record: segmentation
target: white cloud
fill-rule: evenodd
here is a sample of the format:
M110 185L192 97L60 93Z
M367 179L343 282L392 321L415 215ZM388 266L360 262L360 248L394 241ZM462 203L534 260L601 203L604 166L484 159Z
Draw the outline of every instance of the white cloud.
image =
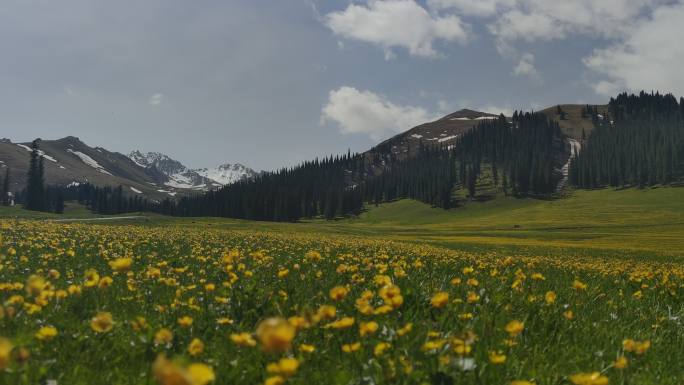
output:
M518 64L514 69L513 72L516 76L528 76L532 78L537 80L541 80L540 76L534 64L535 56L530 53L526 53L522 55Z
M508 41L523 40L529 42L540 40L549 40L564 37L564 31L562 25L556 22L551 16L541 13L525 13L518 10L514 10L505 13L494 23L489 26L489 30L501 41L507 42Z
M160 105L163 101L164 97L164 95L160 93L155 93L155 94L151 96L148 102L151 105L156 106Z
M370 91L361 91L353 87L344 86L330 92L327 104L322 108L321 122L331 121L337 123L342 133L365 134L374 140L380 140L391 134L401 132L420 124L437 119L423 108L411 106L400 106L389 101L385 98Z
M569 1L547 0L517 0L514 6L502 13L497 20L489 25L489 29L499 40L509 42L520 40L529 42L538 41L546 41L565 38L570 34L582 34L607 38L618 38L628 33L633 23L644 16L644 11L655 7L666 2L668 0L577 0Z
M486 17L494 15L502 9L511 8L516 4L517 0L428 0L427 3L430 8L436 10L445 10L454 9L465 15L471 16Z
M436 57L437 53L433 46L434 41L439 40L460 42L465 44L469 35L469 27L462 22L456 15L440 16L431 14L413 0L369 0L367 5L350 4L345 10L331 13L325 16L325 23L335 34L342 37L366 42L378 45L385 50L385 55L388 59L393 57L392 48L403 47L412 55L426 57Z
M681 40L684 35L684 4L662 7L656 10L650 19L644 20L637 24L624 40L604 49L595 50L592 55L584 59L585 65L590 69L608 78L594 85L595 92L602 94L614 94L617 90L628 89L634 91L647 90L658 90L662 92L672 92L678 95L684 95L684 72L681 67L684 62L684 45Z

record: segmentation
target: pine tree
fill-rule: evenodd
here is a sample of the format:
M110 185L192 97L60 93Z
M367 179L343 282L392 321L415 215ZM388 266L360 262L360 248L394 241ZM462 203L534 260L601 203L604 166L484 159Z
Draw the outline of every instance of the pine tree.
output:
M7 206L10 204L10 196L9 198L10 190L10 171L9 167L6 167L6 170L3 182L2 189L2 200L1 198L2 205Z
M31 151L29 168L27 178L27 183L25 204L25 208L31 210L39 211L43 210L45 205L44 188L44 167L39 148L39 140L37 139L32 142L32 151Z

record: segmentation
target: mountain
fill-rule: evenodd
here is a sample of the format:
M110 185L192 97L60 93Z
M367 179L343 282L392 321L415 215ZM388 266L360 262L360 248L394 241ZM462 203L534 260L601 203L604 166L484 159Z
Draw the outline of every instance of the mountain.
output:
M539 112L558 122L564 135L572 139L581 140L584 132L585 138L589 136L595 126L593 119L582 110L586 108L586 105L574 104L563 104L546 108ZM591 105L598 110L600 120L608 114L608 105ZM563 115L558 113L558 106Z
M246 178L251 178L259 174L253 170L239 163L231 164L226 163L213 168L194 169L200 175L215 182L216 183L222 185L233 183Z
M379 151L383 153L391 153L400 158L409 157L417 153L420 145L437 146L443 145L448 146L454 144L457 138L481 122L498 118L499 115L467 109L462 109L434 121L425 123L412 128L380 143L372 150Z
M45 178L47 184L56 185L65 185L83 183L90 183L96 185L123 186L129 193L143 194L149 197L160 198L164 195L157 190L156 185L160 176L153 173L137 165L126 156L116 152L112 152L100 147L90 147L75 137L70 136L57 140L40 140L40 155L44 158ZM12 184L11 190L17 192L25 187L31 151L31 143L14 143L8 139L3 139L0 143L0 160L3 166L10 168Z
M151 152L143 153L137 150L130 153L128 156L133 162L147 170L158 171L167 178L162 183L166 186L174 188L204 190L222 186L228 184L233 183L242 179L249 178L256 176L257 172L239 163L233 164L225 164L212 168L190 169L178 161L171 158L167 155L155 152Z
M128 194L140 195L153 200L161 200L194 191L214 188L241 178L256 175L254 171L240 164L219 166L211 169L190 170L179 162L163 154L153 153L144 154L135 151L128 156L117 152L109 151L101 147L91 147L72 135L56 140L40 140L40 154L44 160L46 184L63 186L84 183L88 183L99 186L110 186L115 187L121 185ZM5 168L9 168L11 175L11 191L16 192L21 191L25 186L31 151L31 142L15 143L8 139L0 139L0 174L4 176Z

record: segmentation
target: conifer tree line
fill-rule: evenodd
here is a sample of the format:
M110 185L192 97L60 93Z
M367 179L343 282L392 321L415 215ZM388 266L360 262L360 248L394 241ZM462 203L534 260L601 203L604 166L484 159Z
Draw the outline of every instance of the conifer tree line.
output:
M306 162L299 166L261 175L251 180L241 181L207 193L181 198L176 202L166 201L153 208L164 214L183 216L214 216L256 220L281 221L293 221L306 217L322 216L328 219L360 212L365 203L380 203L402 198L412 198L438 207L447 208L454 206L452 194L455 187L467 185L471 195L475 195L474 187L483 163L491 163L497 183L499 178L497 169L501 169L502 184L517 196L548 194L554 192L561 173L554 169L556 151L562 151L563 141L558 125L540 114L515 112L512 123L502 116L491 122L483 122L462 136L454 146L446 147L421 145L415 156L400 160L391 152L384 152L374 149L365 155L347 155Z
M542 196L554 193L562 174L556 168L558 161L557 157L562 153L563 145L562 133L557 123L538 113L524 113L515 111L510 122L502 114L499 118L481 122L478 126L459 137L454 149L460 186L464 187L472 198L476 193L476 183L483 170L482 164L489 164L494 185L501 186L504 193L516 196Z
M182 198L176 202L164 202L159 208L162 213L181 216L214 216L256 220L281 221L292 221L305 217L323 216L329 219L358 212L362 209L363 197L361 190L354 183L363 179L367 173L367 161L360 155L347 153L346 155L305 162L298 166L260 175L250 180L240 181L217 190Z
M60 188L46 187L44 177L44 160L39 147L39 140L32 141L29 169L27 175L27 186L24 192L17 197L19 202L23 202L25 208L29 210L62 213L64 210L64 199ZM7 183L9 183L9 176L7 176Z
M447 209L453 206L452 192L457 179L457 173L454 161L454 151L442 146L435 146L431 147L425 146L421 144L416 156L404 160L389 162L383 171L378 175L367 178L360 186L364 202L376 204L402 198L410 198L438 207Z
M109 186L100 187L87 183L81 183L64 186L49 185L44 187L46 191L46 195L52 199L43 211L59 213L64 213L64 201L75 201L85 206L94 213L106 215L121 214L133 212L152 211L160 211L163 202L150 202L146 199L136 195L124 193L123 186L119 186L114 188ZM17 201L26 203L28 196L28 190L26 189L17 195Z
M595 127L579 154L572 161L569 174L570 183L581 188L647 186L680 182L684 179L684 99L677 100L672 94L646 93L642 91L639 95L623 93L610 100L608 114L601 119L594 110L592 116Z
M11 178L10 169L7 165L3 179L2 186L2 190L0 199L0 203L4 206L9 206L11 202L10 193Z

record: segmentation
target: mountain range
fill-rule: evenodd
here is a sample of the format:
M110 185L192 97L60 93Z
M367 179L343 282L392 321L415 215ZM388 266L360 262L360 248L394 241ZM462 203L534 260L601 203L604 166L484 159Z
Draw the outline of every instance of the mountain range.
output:
M254 177L257 172L241 164L224 164L213 168L189 169L180 162L160 153L134 151L127 155L97 147L89 146L76 137L69 136L56 140L40 140L40 154L44 160L46 183L50 185L69 185L85 183L101 186L122 186L131 194L139 194L151 199L162 199L195 191L207 191L246 178ZM4 175L4 168L9 167L11 174L11 191L19 191L25 187L32 143L14 143L8 139L0 139L0 170Z
M100 186L122 186L132 194L140 194L148 198L159 199L196 192L206 191L259 175L257 171L241 164L224 164L211 168L191 169L167 155L157 152L145 152L135 150L126 155L99 147L91 147L72 135L61 139L40 141L41 154L45 160L46 183L54 185L66 185L86 182ZM385 140L363 154L367 158L381 159L390 155L398 159L409 158L419 151L420 146L449 146L455 143L459 137L481 122L496 119L499 115L468 109L462 109L436 120L419 125ZM0 139L0 169L9 167L12 174L12 191L19 191L24 188L31 150L30 143L14 143L8 139ZM558 116L557 107L550 107L540 112L557 121L568 139L580 139L591 132L593 125L590 118L581 115L582 105L562 105L564 116ZM558 168L564 165L572 143L567 142L565 151L560 156ZM383 164L381 160L374 167L374 174L382 173ZM604 110L606 106L599 106L599 110Z

